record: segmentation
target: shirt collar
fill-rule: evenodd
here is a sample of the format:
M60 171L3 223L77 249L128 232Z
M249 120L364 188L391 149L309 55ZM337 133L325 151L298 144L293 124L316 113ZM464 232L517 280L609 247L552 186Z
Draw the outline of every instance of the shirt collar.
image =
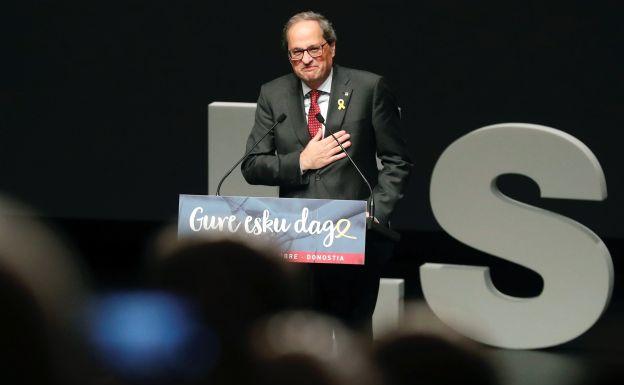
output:
M327 78L321 85L318 89L320 91L329 94L331 93L331 88L333 73L333 68L332 68L328 77ZM301 81L302 85L302 89L304 97L308 95L308 94L312 89L308 86L304 83L306 82Z

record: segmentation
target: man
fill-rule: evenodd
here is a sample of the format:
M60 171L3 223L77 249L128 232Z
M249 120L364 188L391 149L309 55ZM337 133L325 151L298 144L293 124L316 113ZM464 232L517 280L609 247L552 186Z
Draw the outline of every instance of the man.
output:
M368 188L329 132L317 121L316 114L320 112L331 130L363 172L374 188L375 220L386 226L397 201L402 197L411 166L404 141L400 133L400 118L397 104L383 78L374 74L333 65L336 48L336 34L330 22L319 13L303 12L293 16L285 25L283 35L293 73L279 78L263 85L258 99L255 123L247 143L248 149L268 130L280 114L285 113L288 118L266 137L242 164L243 175L250 184L279 185L281 197L367 200L370 194ZM377 297L380 274L379 264L381 259L391 254L391 248L383 242L367 242L366 266L330 265L312 265L313 297L315 308L340 318L349 326L371 332L371 319ZM378 171L375 155L379 157L383 167Z

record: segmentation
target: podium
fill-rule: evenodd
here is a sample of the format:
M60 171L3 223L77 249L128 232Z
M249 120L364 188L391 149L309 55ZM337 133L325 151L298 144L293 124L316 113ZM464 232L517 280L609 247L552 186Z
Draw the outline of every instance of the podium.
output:
M185 237L207 235L241 236L269 241L278 249L281 257L290 262L364 265L366 242L383 240L390 241L398 241L398 234L386 227L366 218L366 201L352 200L306 199L262 197L180 195L178 219L178 237Z

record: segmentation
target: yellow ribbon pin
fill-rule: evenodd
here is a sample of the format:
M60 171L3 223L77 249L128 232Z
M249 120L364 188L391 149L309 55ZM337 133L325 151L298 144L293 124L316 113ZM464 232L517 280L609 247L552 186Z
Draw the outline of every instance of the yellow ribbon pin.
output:
M344 100L343 99L339 99L338 102L338 110L342 110L346 109Z

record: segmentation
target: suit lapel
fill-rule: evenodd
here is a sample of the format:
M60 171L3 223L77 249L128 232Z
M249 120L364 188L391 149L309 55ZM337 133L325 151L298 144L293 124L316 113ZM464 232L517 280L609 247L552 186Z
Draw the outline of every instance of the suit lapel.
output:
M332 81L331 94L329 102L326 122L329 129L333 132L339 131L342 125L348 107L352 92L352 88L349 87L350 79L345 71L338 66L335 66ZM325 136L330 135L327 132Z
M289 87L291 94L286 97L288 108L287 108L289 117L292 126L298 139L304 147L310 140L307 126L307 122L305 120L305 113L301 83L301 82L297 77L293 75L292 78L295 83L293 86Z

